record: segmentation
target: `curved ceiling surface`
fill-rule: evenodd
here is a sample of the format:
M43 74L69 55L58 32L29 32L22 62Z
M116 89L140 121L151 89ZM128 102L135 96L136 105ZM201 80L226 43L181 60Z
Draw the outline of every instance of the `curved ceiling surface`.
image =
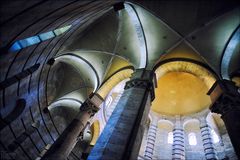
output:
M159 79L156 91L156 97L152 109L159 113L171 115L180 114L184 115L194 113L202 110L209 106L210 100L205 94L212 85L221 75L220 64L225 61L224 50L229 44L229 39L240 23L239 12L239 2L226 0L197 1L181 0L160 1L131 0L132 3L125 2L125 8L117 11L112 7L120 1L107 0L101 1L43 1L39 2L29 1L25 4L21 1L1 1L0 38L1 40L0 46L1 56L0 61L1 83L7 84L1 92L0 106L2 117L8 116L16 108L16 101L21 98L26 100L26 109L18 114L19 118L11 120L12 131L8 126L4 128L1 133L4 137L1 141L5 148L19 137L24 134L27 128L31 127L32 122L41 121L40 130L43 140L47 144L52 144L54 140L58 138L58 126L64 129L67 125L62 123L55 118L60 115L63 120L73 116L74 111L70 109L80 107L80 102L84 102L91 93L96 91L104 99L112 89L121 81L130 77L134 70L133 65L136 69L147 64L147 69L157 68L156 73ZM40 151L44 151L45 145L40 145L41 138L34 137L34 143L26 139L21 149L16 150L17 156L24 155L24 160L30 156L36 159L39 154L34 146L38 146ZM237 46L232 48L232 54L225 68L230 74L240 70L239 56L239 40ZM28 41L27 45L16 51L10 51L11 46L20 41ZM53 35L58 28L63 28L71 26L60 35ZM47 105L54 112L51 116L45 113ZM239 76L231 79L240 86ZM37 64L38 68L32 72L31 68ZM52 64L48 63L52 58L56 60ZM50 107L57 104L55 108ZM65 109L69 111L65 114ZM80 151L78 147L75 151Z
M204 82L195 76L189 73L183 72L170 72L161 77L158 81L158 86L155 90L155 99L152 104L152 109L153 111L161 114L170 115L179 115L177 114L184 115L194 113L201 111L208 107L211 103L209 96L206 95L208 89Z

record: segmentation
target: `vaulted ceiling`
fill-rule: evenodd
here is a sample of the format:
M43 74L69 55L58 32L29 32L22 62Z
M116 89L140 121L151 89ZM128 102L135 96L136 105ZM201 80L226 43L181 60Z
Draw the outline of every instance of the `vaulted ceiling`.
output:
M45 1L41 0L31 1L24 0L20 1L11 1L1 0L0 34L0 74L1 89L0 94L1 124L1 135L5 135L1 140L1 150L9 150L9 146L15 146L11 151L27 159L35 159L47 144L52 144L74 116L76 111L91 92L97 91L104 97L119 82L129 77L134 68L156 69L169 62L183 62L195 64L208 70L216 78L229 78L240 69L239 38L240 11L239 2L228 0L219 1L215 0L209 1L166 0L135 1L125 2L125 8L117 11L112 6L120 1L79 1L73 0ZM70 157L74 159L79 151L75 149ZM68 118L62 117L67 109Z

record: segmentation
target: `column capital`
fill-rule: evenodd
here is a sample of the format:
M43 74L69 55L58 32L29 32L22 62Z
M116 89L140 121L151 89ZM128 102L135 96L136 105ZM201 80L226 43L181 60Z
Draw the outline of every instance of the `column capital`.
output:
M181 121L181 116L180 115L176 115L175 118L174 129L181 129L182 131L183 127L182 120Z
M210 106L210 110L215 113L217 113L223 115L224 115L230 111L235 110L240 110L240 96L239 89L235 84L234 82L227 80L219 80L217 81L216 81L207 94L211 96L210 97L212 101L212 106Z
M89 99L88 97L82 105L81 104L80 111L87 111L90 115L91 117L95 115L94 114L100 109L100 106L104 100L99 94L96 93L92 94L94 93L90 94Z
M201 119L200 120L200 129L204 128L205 127L211 128L207 122L207 120L203 118Z
M154 90L157 85L157 82L155 73L152 71L144 69L136 69L134 73L133 73L131 78L126 84L124 89L126 90L132 88L143 88L143 89L147 88L150 92L151 96L151 100L153 101L155 97L155 95Z
M157 118L159 117L152 116L151 123L152 124L156 124L157 125L159 119Z

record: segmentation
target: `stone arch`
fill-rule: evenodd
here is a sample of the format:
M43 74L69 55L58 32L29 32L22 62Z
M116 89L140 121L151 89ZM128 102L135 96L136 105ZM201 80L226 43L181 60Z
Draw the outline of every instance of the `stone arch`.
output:
M90 145L94 146L100 134L100 124L99 120L95 120L91 125L90 130L91 128L92 134L92 138L90 144Z
M183 123L183 127L185 130L186 126L187 125L193 123L198 125L199 126L200 125L200 121L196 118L189 118L191 119L186 119Z
M166 128L168 125L168 127L173 129L174 125L172 121L164 119L162 119L158 121L158 127L160 125L166 125ZM162 126L160 126L160 127L161 127Z
M206 85L209 89L211 88L214 83L218 78L217 75L206 66L201 63L198 64L198 63L190 61L180 60L177 59L175 60L163 62L160 64L154 69L156 74L157 79L158 79L162 76L170 72L186 72L192 74L197 77L201 79Z

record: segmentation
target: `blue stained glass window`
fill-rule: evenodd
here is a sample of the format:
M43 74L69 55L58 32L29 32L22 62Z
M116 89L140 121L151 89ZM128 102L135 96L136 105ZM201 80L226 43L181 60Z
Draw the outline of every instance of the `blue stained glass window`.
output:
M46 33L39 34L40 39L43 41L50 39L56 36L55 35L52 31L48 31L50 32L44 32Z
M11 47L9 50L13 52L18 50L22 49L22 48L18 41L16 41Z
M23 48L36 44L42 41L40 39L38 36L32 36L34 37L30 37L22 40L19 40L19 42Z
M41 42L49 39L54 38L54 37L62 34L70 29L72 25L70 25L60 28L56 29L53 31L51 31L39 34L39 35L34 36L20 40L17 41L13 43L9 50L9 51L13 52L27 47Z

